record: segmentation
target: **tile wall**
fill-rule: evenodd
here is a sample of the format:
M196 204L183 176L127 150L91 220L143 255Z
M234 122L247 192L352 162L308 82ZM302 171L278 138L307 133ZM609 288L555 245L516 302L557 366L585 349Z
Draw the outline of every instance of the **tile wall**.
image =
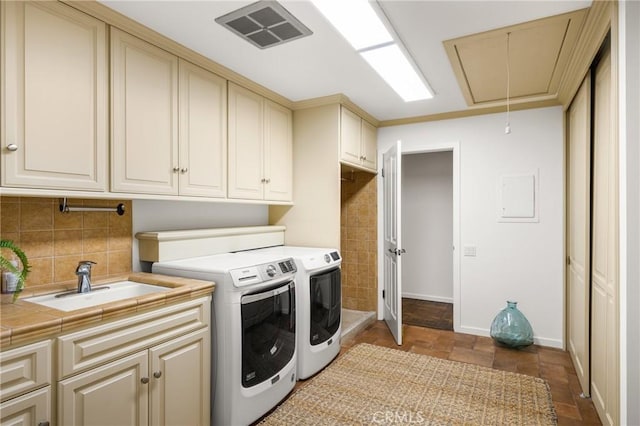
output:
M341 251L343 258L342 273L343 308L367 311L377 311L377 200L376 175L364 172L343 172L343 178L341 188Z
M55 284L71 284L77 282L75 270L79 260L91 260L97 262L91 274L94 280L130 272L131 266L132 226L131 201L69 199L67 204L75 206L115 206L120 202L125 203L125 214L121 216L111 212L80 212L60 213L59 208L60 199L54 198L8 197L2 196L0 200L0 238L13 240L26 254L31 265L31 272L25 285L26 289Z

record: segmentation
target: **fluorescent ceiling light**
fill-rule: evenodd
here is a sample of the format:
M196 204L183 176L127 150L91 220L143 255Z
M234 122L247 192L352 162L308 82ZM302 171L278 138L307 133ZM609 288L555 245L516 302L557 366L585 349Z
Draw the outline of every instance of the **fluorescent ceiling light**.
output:
M433 98L433 93L401 49L383 22L374 10L368 0L310 0L314 5L375 70L400 96L406 102Z
M367 0L310 0L318 9L347 40L356 50L367 48L391 42L393 42L393 38L387 29L378 17L373 9Z
M403 99L406 102L433 98L433 94L422 80L397 44L393 44L382 47L360 52L363 57L376 71Z

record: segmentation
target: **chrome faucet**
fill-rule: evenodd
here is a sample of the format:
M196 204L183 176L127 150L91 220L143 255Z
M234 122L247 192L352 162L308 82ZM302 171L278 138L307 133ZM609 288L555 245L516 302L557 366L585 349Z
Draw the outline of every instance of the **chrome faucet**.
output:
M80 261L78 265L76 270L76 274L78 277L78 283L77 292L82 293L91 292L91 267L96 264L96 262L90 261Z

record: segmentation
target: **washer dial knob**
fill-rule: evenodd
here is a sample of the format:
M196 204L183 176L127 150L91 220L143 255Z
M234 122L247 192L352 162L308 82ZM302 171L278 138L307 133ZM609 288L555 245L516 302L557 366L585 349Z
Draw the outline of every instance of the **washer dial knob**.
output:
M275 276L277 271L275 266L273 265L268 265L266 269L266 272L269 277L273 277Z
M330 255L329 254L325 254L324 257L324 259L326 263L330 263L331 259Z

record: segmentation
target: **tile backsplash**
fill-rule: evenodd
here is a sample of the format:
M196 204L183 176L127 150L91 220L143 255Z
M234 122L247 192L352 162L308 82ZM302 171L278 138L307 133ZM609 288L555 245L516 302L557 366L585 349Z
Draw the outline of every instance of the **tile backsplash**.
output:
M131 201L80 199L68 199L68 204L75 206L115 206L122 201L125 206L125 214L121 216L114 212L77 212L61 213L59 210L60 198L12 197L1 196L0 201L0 238L12 240L24 251L31 265L31 271L25 284L26 288L56 284L68 284L77 282L75 270L79 260L90 260L98 263L93 267L92 276L94 280L130 272L131 268L132 226Z
M377 202L376 175L364 172L344 173L348 179L342 181L341 190L341 250L343 258L342 269L343 308L368 311L377 311Z

